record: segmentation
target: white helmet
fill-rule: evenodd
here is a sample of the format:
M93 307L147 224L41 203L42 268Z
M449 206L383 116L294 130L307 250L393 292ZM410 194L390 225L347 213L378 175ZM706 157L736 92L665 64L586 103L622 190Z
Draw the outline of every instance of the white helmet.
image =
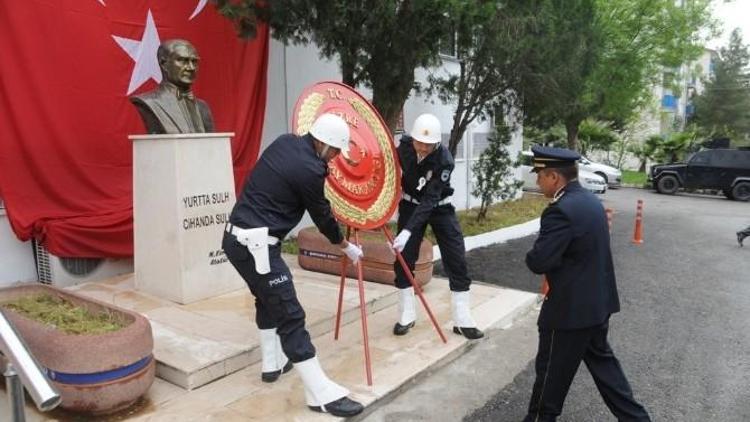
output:
M411 137L420 142L431 144L436 144L441 142L441 124L437 117L433 114L425 113L417 117L410 133Z
M350 134L348 124L340 117L331 113L326 113L319 116L312 125L309 132L314 138L332 147L340 149L346 155L349 150L349 144Z

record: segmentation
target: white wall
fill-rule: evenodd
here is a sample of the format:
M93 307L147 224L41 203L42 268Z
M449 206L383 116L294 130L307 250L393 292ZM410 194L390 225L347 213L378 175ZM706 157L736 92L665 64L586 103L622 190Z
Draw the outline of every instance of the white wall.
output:
M36 269L33 256L33 250L31 242L22 242L17 239L11 228L4 209L0 208L0 287L5 287L13 284L17 282L37 280Z
M328 80L341 81L341 76L338 63L320 58L317 47L311 46L286 46L273 39L270 45L268 79L268 95L262 141L263 148L281 134L291 131L291 114L298 98L305 88L315 83ZM457 154L456 165L452 178L452 185L455 189L454 202L457 208L462 209L479 205L479 200L470 195L473 178L471 166L486 145L482 142L493 129L492 122L474 122L468 129L459 147L462 151ZM438 99L413 94L404 105L404 117L405 127L408 131L415 118L421 113L428 112L435 114L441 121L445 139L451 128L454 106L441 103ZM425 83L428 74L443 73L448 74L458 72L459 63L453 58L443 56L443 66L431 69L418 69L415 75L416 81ZM511 149L511 156L515 158L522 145L522 131L520 127L513 135L514 140ZM293 233L304 227L311 225L311 221L307 215ZM358 92L367 98L371 98L371 90L358 88Z

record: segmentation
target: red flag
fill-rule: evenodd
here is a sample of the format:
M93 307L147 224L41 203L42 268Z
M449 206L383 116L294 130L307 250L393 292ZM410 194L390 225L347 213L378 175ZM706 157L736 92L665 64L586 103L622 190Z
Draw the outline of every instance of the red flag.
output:
M26 0L0 2L0 196L4 199L11 226L20 240L37 237L54 255L70 257L124 257L133 255L132 198L132 146L126 135L145 133L144 127L128 96L155 88L161 77L155 54L159 42L173 38L187 39L197 48L201 61L194 92L211 106L218 132L235 132L232 150L237 185L257 159L265 109L268 30L260 27L256 39L248 42L238 38L230 22L219 15L207 1L141 0Z

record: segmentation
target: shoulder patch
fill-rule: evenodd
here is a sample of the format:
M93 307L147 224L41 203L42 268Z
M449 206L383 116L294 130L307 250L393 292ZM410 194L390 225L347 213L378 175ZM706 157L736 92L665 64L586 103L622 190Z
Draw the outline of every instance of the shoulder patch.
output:
M443 170L440 177L443 182L447 182L449 180L451 171L447 169Z

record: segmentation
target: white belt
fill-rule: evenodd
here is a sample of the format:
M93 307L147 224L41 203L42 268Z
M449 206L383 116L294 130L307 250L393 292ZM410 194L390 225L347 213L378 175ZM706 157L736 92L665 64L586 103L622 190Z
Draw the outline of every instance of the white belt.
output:
M421 204L419 200L404 192L402 192L402 200L418 205ZM453 196L449 196L439 201L435 206L440 206L448 204L450 204Z
M226 223L225 231L237 237L241 231L247 230L234 225L230 223ZM275 236L267 235L267 245L276 245L279 243L279 239Z

